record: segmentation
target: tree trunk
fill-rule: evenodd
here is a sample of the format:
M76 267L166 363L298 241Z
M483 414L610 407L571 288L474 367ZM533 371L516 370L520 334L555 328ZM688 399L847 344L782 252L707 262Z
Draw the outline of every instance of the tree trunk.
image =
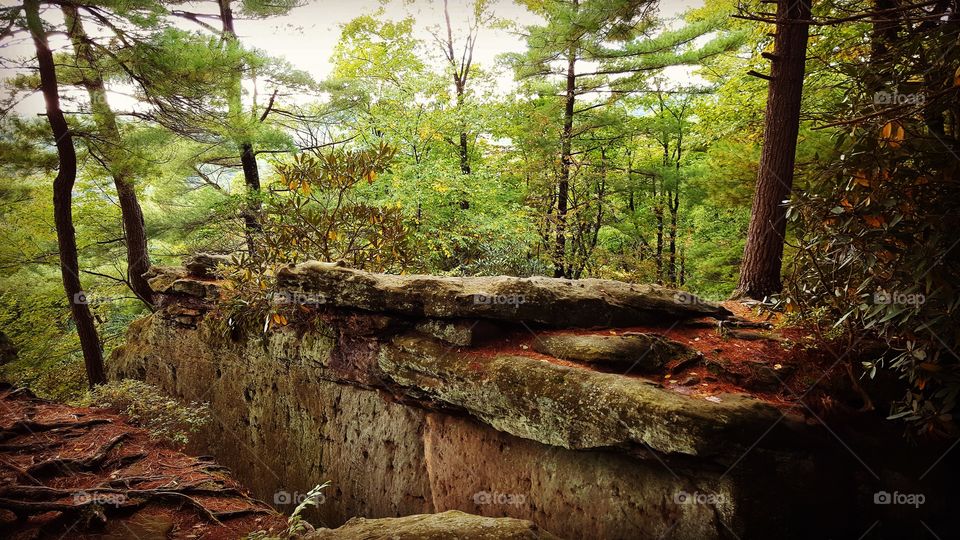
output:
M656 283L663 285L663 257L664 235L664 220L662 200L658 198L653 209L656 221L656 249L655 253L656 273Z
M671 195L668 191L668 206L670 213L669 245L667 277L667 281L670 286L674 286L678 283L677 278L677 244L679 197L678 189Z
M464 174L471 174L471 169L469 160L468 143L468 137L467 133L461 131L459 140L460 144L459 148L460 156L460 162L461 172Z
M57 234L62 281L79 337L90 387L106 382L102 353L96 328L79 279L79 267L76 240L72 219L72 194L77 172L77 159L71 132L61 109L54 61L39 13L39 0L25 0L24 7L28 27L36 50L42 92L45 102L46 114L56 145L59 163L59 169L53 184L54 221Z
M262 228L258 218L260 209L259 194L261 186L255 152L249 135L244 127L244 132L239 134L236 141L240 149L240 156L245 185L247 189L249 200L243 215L249 254L256 256L255 236ZM232 121L241 124L242 108L242 66L238 65L234 74L229 83L231 85L228 100L228 114ZM218 0L222 29L223 38L227 44L235 50L239 50L239 41L235 31L231 0Z
M808 25L794 22L800 20L810 20L812 0L777 0L777 26L765 117L764 142L760 161L759 172L738 286L732 296L759 299L782 291L781 272L786 226L786 208L783 203L789 196L792 188L808 34Z
M568 54L565 103L561 147L561 168L558 186L555 247L554 260L554 277L564 277L566 273L566 222L568 207L570 177L572 165L572 138L576 93L576 48L571 44Z
M686 279L685 253L684 249L681 245L679 253L680 262L679 277L678 285L681 289L685 285Z
M62 7L69 36L73 45L78 66L83 70L82 83L89 96L93 117L104 145L100 152L104 163L113 178L121 211L126 249L127 269L127 282L131 290L148 306L153 306L152 291L144 275L151 268L146 231L142 211L132 181L132 175L118 158L122 141L116 117L107 100L105 85L88 38L76 7L65 3ZM91 148L97 147L97 141L90 141Z
M447 32L446 49L444 53L447 58L456 90L456 109L461 129L458 149L462 174L471 174L468 147L468 136L462 116L462 110L466 85L472 60L473 49L469 35L465 46L463 58L460 65L458 65L454 49L453 31L449 11L448 0L444 0L444 14Z

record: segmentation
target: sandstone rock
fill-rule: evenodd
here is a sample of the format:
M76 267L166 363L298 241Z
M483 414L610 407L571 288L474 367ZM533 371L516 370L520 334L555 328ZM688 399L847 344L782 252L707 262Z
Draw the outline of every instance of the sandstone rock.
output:
M709 539L723 538L727 526L742 532L735 493L735 475L719 478L724 469L709 467L690 470L661 455L663 462L610 451L571 451L516 437L463 415L424 411L409 400L383 399L388 394L374 387L376 381L355 382L336 366L341 362L363 366L368 342L350 343L344 351L328 327L301 334L289 327L257 339L235 341L211 333L205 324L195 329L173 325L158 312L131 323L126 344L115 348L107 365L111 379L136 376L185 401L208 401L216 419L190 438L195 452L213 454L234 472L257 497L272 502L280 491L303 494L319 482L331 481L324 504L306 511L307 520L334 528L353 516L384 517L459 510L473 514L531 520L550 532L568 537L619 540L663 537ZM675 504L676 492L698 490L724 494L726 505ZM474 495L480 491L523 494L525 504L485 504Z
M175 267L158 267L154 266L145 274L152 291L156 293L172 295L183 295L208 300L214 300L220 296L220 289L216 282L190 277L184 269Z
M185 269L178 267L156 266L152 266L144 275L152 291L156 293L163 293L176 281L187 277L187 273Z
M321 529L306 537L311 540L448 540L452 539L473 540L505 540L556 539L559 538L541 529L535 524L529 521L510 518L494 518L477 516L454 510L440 513L414 515L395 518L368 519L360 518L353 518L337 529Z
M731 313L718 304L701 300L690 294L653 285L640 285L608 280L591 279L573 280L541 277L519 278L502 276L457 278L422 275L399 275L377 274L346 268L330 263L311 262L278 271L278 282L281 287L296 288L323 296L329 305L427 318L477 318L536 323L554 326L593 327L630 326L706 317L725 318Z
M196 280L187 278L188 279L179 279L175 281L163 291L154 291L169 294L180 294L194 297L202 299L212 300L219 297L219 287L214 283Z
M488 321L478 320L455 320L429 319L416 324L415 329L424 334L454 345L467 347L475 345L478 340L490 337L497 333L497 328Z
M624 335L589 335L563 334L538 336L532 345L535 351L562 359L592 364L604 364L642 373L659 370L672 361L684 362L691 358L698 357L699 353L683 345L656 334L633 333Z
M218 266L233 265L233 257L229 255L204 253L198 253L189 257L184 260L184 267L190 275L205 278L211 278L220 277Z
M660 388L652 382L620 375L557 365L528 357L514 356L476 357L450 350L437 342L414 336L401 336L380 352L379 367L397 383L420 395L464 409L494 428L517 436L568 449L645 446L660 452L710 456L734 453L751 444L774 424L789 424L773 406L744 395L724 393L713 401L679 394Z

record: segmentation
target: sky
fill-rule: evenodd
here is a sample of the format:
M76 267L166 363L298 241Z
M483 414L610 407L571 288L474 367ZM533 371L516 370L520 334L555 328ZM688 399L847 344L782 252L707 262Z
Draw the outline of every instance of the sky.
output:
M235 26L241 41L247 46L258 48L275 57L283 57L297 68L307 71L317 80L325 79L332 70L330 58L339 39L340 27L357 16L374 13L381 9L386 18L398 20L410 14L416 19L416 36L428 43L434 42L429 28L443 24L443 2L439 0L396 0L388 2L377 0L307 0L306 4L293 10L288 15L260 20L237 20ZM485 29L481 32L474 53L474 62L482 66L492 67L498 55L508 52L521 52L525 46L523 38L506 30ZM539 18L510 0L498 0L494 13L499 17L513 21L521 26L539 23ZM0 58L30 58L33 52L32 43L24 38L0 44ZM702 0L661 0L660 11L663 16L669 18L702 4ZM449 0L451 18L456 26L456 20L465 20L470 8L471 0ZM42 110L42 100L38 94L26 99L14 109L21 114L34 114ZM183 6L185 10L214 13L215 4L207 2ZM502 73L497 82L500 91L508 91L512 84L512 73ZM58 10L52 9L43 14L45 19L54 24L62 24L62 19ZM51 36L52 47L65 46L65 37ZM125 97L113 96L110 101L122 107ZM10 69L0 69L0 78L13 75ZM0 0L0 5L20 4L19 0ZM184 29L198 29L193 23L183 22Z

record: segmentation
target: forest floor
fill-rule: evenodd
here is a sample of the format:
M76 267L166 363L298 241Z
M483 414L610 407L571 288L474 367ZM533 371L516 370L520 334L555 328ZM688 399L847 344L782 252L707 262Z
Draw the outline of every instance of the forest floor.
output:
M2 537L19 539L48 538L92 539L159 538L235 539L255 531L280 531L286 527L286 518L268 505L249 496L225 469L210 458L191 456L151 436L147 431L130 425L123 417L103 409L70 406L38 399L28 392L5 386L0 389L0 528Z

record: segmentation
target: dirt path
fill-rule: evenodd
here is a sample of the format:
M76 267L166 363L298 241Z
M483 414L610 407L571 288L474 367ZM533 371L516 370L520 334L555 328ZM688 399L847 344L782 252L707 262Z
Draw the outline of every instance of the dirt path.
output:
M128 425L122 417L100 409L73 407L42 400L23 390L0 385L0 538L136 538L142 540L163 538L234 539L256 530L281 530L286 519L264 503L250 497L230 475L228 470L206 457L190 456L151 437L145 430Z

